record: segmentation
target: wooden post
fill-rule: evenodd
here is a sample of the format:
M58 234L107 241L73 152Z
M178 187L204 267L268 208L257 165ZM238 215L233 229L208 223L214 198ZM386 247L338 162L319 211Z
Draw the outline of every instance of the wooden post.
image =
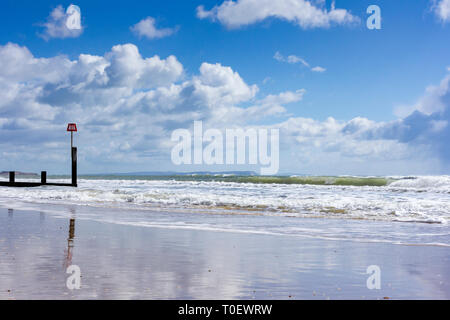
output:
M41 174L41 184L46 184L47 182L47 173L46 171L42 171Z
M9 182L11 183L15 183L15 173L16 172L12 171L10 172L9 173Z
M76 147L72 147L72 186L77 187L77 149Z

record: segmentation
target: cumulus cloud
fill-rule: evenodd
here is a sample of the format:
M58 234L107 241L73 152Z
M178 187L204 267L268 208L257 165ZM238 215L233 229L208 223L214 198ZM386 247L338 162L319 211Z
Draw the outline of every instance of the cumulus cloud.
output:
M404 161L406 163L411 162L411 159L423 159L422 172L429 170L436 172L447 172L450 166L450 150L447 145L450 138L450 74L442 80L438 86L429 86L421 99L412 107L409 115L394 121L386 122L377 122L364 118L358 117L348 121L338 121L332 118L322 122L311 119L297 118L292 118L280 125L286 136L291 137L290 142L309 152L313 149L318 153L328 152L337 154L341 157L357 158L365 161L372 160L383 161L387 159Z
M291 159L293 163L297 163L305 172L316 174L427 174L431 173L438 174L446 173L450 168L450 150L447 145L450 138L450 74L437 85L429 86L417 103L409 107L409 112L397 120L385 122L379 122L361 117L357 117L344 122L331 117L323 121L308 118L292 117L283 122L272 124L271 127L279 128L284 157Z
M290 55L286 57L284 57L281 53L277 51L274 55L274 59L280 62L283 62L291 64L296 64L300 63L300 64L314 72L317 72L322 73L326 71L326 69L320 66L312 67L311 66L307 61L300 57L295 55Z
M10 43L0 47L0 164L6 171L12 166L17 170L42 170L42 164L65 170L68 157L65 127L68 122L77 122L80 126L75 141L80 147L81 172L102 172L122 170L126 168L173 170L170 164L170 136L173 129L191 127L194 120L202 120L205 127L222 129L238 126L244 128L256 126L280 129L281 167L284 171L325 174L408 174L415 172L425 173L450 165L450 152L446 144L450 137L450 76L445 77L439 84L428 88L411 113L395 121L379 122L359 117L345 121L329 118L323 121L290 116L288 106L303 101L306 93L304 89L261 95L258 86L246 82L236 70L218 63L202 63L197 73L187 78L182 64L174 56L162 57L157 56L143 57L136 46L131 44L117 45L103 55L81 54L75 61L63 56L37 58L25 47Z
M145 37L149 39L157 39L167 37L175 33L179 28L166 28L158 29L156 26L156 20L152 17L147 17L131 27L131 29L134 33L140 37Z
M413 108L425 114L429 115L436 112L443 112L449 107L450 103L450 75L448 75L436 86L432 85L427 88L425 94L419 100Z
M412 113L394 125L388 128L387 134L391 136L395 135L399 139L403 141L426 144L431 147L440 157L446 164L450 163L450 150L446 142L450 140L450 129L449 125L450 117L450 75L448 75L441 80L440 85L429 86L426 90L424 94L413 107Z
M109 63L105 70L109 78L109 84L116 86L124 86L138 88L149 88L169 84L179 79L183 72L183 66L178 61L175 56L171 55L166 59L161 59L157 55L150 58L143 59L136 46L130 44L114 46L111 51L105 56Z
M359 22L359 18L355 17L348 10L335 8L334 0L329 10L324 7L325 1L291 0L280 0L276 1L268 0L226 0L220 5L214 7L210 10L205 10L204 6L197 7L197 17L200 19L209 19L213 21L217 21L230 29L233 29L257 23L269 18L275 18L285 20L295 24L305 29L310 28L327 28L333 25L341 25Z
M51 11L46 23L42 24L44 31L40 36L47 40L51 38L74 38L79 37L82 33L84 28L81 24L81 11L79 7L75 5L70 5L65 11L61 4Z
M402 123L375 122L368 119L359 117L346 121L340 121L332 117L322 121L309 118L293 117L272 127L280 129L281 145L283 157L281 163L282 167L286 166L293 172L299 168L304 172L312 174L334 174L387 175L392 174L396 175L432 172L437 172L442 169L442 164L435 152L428 142L417 140L410 141L404 140L400 135L388 135L389 129ZM286 163L284 159L290 159L292 163Z
M441 21L446 22L450 21L450 0L433 0L433 10L436 15Z
M142 164L146 169L150 158L153 165L159 161L167 165L170 154L168 150L171 130L191 126L194 120L202 120L209 126L223 127L231 124L245 124L249 119L283 113L285 104L300 100L303 92L285 92L256 99L259 88L255 85L246 83L239 74L230 67L215 63L202 63L197 73L187 79L182 65L174 55L163 58L157 56L143 57L136 46L131 44L116 45L102 56L83 54L73 61L63 56L47 58L37 58L25 47L10 43L0 47L0 150L7 150L8 156L0 157L0 165L16 164L15 169L21 164L29 166L31 153L34 157L33 166L45 157L55 167L65 168L64 162L67 158L64 129L67 122L78 122L80 130L76 138L80 146L80 156L85 166L83 170L93 172L113 170L127 163L131 165ZM59 155L49 160L47 154Z
M300 89L299 90L282 92L274 95L270 94L262 99L255 101L255 104L245 109L240 108L235 108L233 111L233 117L226 116L226 114L221 116L221 120L227 119L226 123L231 123L245 126L258 121L267 117L271 117L273 119L280 116L285 115L287 111L285 106L292 103L298 102L302 100L307 90Z
M230 67L226 67L216 64L203 63L200 68L200 75L193 78L192 82L193 94L200 99L202 103L206 102L209 107L220 104L236 104L240 102L247 101L254 97L259 88L255 85L248 86L237 72L233 71Z

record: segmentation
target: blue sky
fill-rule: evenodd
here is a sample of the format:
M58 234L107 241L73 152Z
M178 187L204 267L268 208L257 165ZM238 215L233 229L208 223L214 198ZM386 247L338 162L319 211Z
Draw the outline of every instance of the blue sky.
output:
M237 0L228 3L234 11L227 11L225 1L128 1L2 1L0 15L3 27L0 31L1 54L0 97L5 102L0 105L0 169L34 171L45 169L64 173L67 159L63 154L65 138L57 129L68 120L80 123L81 172L161 170L209 170L205 167L174 167L170 162L169 133L175 128L190 127L194 120L202 120L214 127L244 126L255 124L281 128L281 173L342 174L448 174L450 157L442 140L449 136L447 126L449 101L448 84L450 61L450 0L335 1L336 10L345 10L346 17L323 22L327 13L333 13L332 1L316 0L271 1ZM120 54L111 54L113 46L132 44L144 60L158 55L167 74L151 69L137 82L129 80L95 89L86 85L86 79L73 81L74 74L83 77L100 66L92 64L72 67L82 53L102 58L104 65L112 65L118 55L126 60L135 51L121 47ZM62 13L72 2L81 8L82 32L58 34L57 25L49 16L59 5ZM222 96L200 100L201 92L213 76L221 77L225 72L231 81L213 92ZM382 30L370 30L366 27L367 7L373 3L381 8ZM170 110L152 109L156 93L164 95L158 103L175 104ZM147 35L133 27L149 17L152 28ZM247 108L257 106L266 117L250 118ZM287 102L282 99L279 93L293 92L303 91ZM305 4L316 9L317 19L305 14ZM271 106L263 106L267 96L276 96L280 99ZM20 58L24 51L29 52L16 65L6 58L10 55ZM92 124L93 119L109 122L108 127ZM195 94L187 99L184 95L192 87ZM116 70L118 77L124 73L119 64ZM230 78L236 72L242 82ZM215 68L198 69L205 63ZM30 150L45 154L30 156ZM417 111L424 117L410 117ZM100 98L115 88L114 94ZM172 55L177 63L166 61ZM228 114L219 121L217 114ZM44 77L35 73L56 74ZM235 170L240 168L218 168L212 169ZM312 71L320 65L322 72ZM199 5L206 14L201 17ZM280 106L284 111L273 111ZM12 107L21 103L23 107Z

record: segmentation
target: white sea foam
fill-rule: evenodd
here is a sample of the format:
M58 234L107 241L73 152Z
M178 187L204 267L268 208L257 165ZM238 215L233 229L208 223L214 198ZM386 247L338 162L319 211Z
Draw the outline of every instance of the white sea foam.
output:
M331 185L261 184L232 182L156 180L98 180L80 179L78 188L53 187L49 186L34 188L8 188L0 187L0 202L5 205L12 200L33 203L73 204L103 207L114 207L140 209L183 210L191 212L231 213L236 214L299 217L316 217L409 222L417 222L447 224L450 220L450 176L445 176L433 177L395 178L388 186L378 187L337 186Z
M442 193L450 193L450 176L421 176L423 177L418 177L404 178L398 179L390 183L389 186L392 189L405 189L413 191L431 192Z

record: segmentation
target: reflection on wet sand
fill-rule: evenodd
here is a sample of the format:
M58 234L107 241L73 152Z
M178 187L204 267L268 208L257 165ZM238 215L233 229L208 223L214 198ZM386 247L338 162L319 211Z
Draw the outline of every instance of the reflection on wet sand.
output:
M39 226L39 212L0 210L0 299L217 299L327 299L357 299L390 297L394 298L450 298L448 249L439 247L399 246L389 244L337 241L281 236L190 230L178 230L129 226L86 219L82 210L72 211L67 210L57 218L48 214ZM368 290L366 286L366 267L375 264L380 265L382 272L382 290ZM67 277L66 270L71 263L80 266L84 283L79 290L69 290L66 286ZM230 222L239 221L243 218L225 216ZM75 236L77 249L74 256Z
M67 241L67 246L65 262L64 267L66 268L72 265L72 261L74 245L75 231L75 219L71 218L69 222L69 235Z

